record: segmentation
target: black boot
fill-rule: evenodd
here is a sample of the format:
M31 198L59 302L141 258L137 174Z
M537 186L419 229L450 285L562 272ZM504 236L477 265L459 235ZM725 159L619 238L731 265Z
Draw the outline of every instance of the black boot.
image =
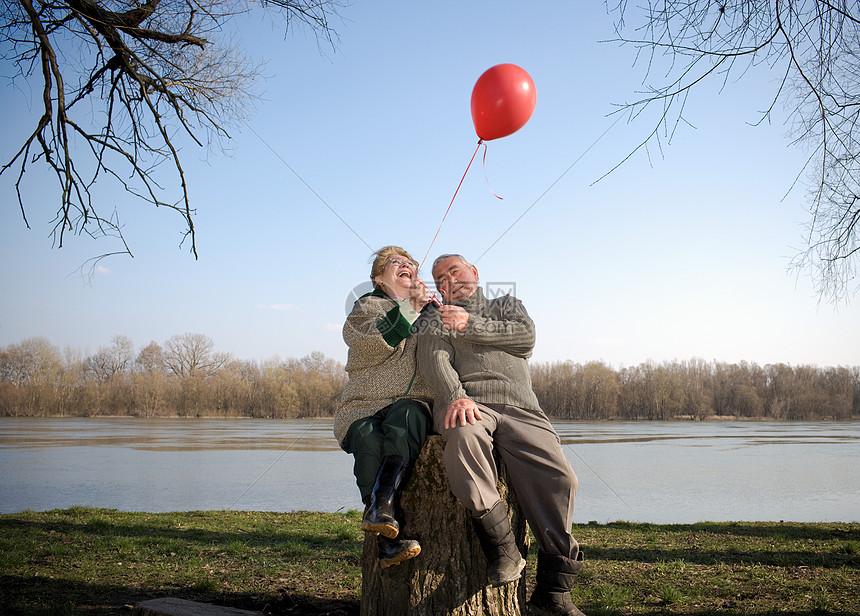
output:
M384 569L399 564L404 561L416 557L422 551L419 542L415 540L397 539L390 539L382 535L377 535L377 542L380 566Z
M517 547L504 502L500 500L486 513L480 516L472 518L482 549L488 561L487 570L488 582L494 586L499 586L519 579L526 563Z
M535 589L527 604L532 616L585 616L572 602L570 592L583 563L583 552L579 550L576 561L558 554L550 554L539 550Z
M382 461L368 506L364 514L361 526L362 530L393 539L399 534L399 524L395 517L395 509L400 493L400 487L403 482L409 466L409 460L403 457L395 456L385 456Z

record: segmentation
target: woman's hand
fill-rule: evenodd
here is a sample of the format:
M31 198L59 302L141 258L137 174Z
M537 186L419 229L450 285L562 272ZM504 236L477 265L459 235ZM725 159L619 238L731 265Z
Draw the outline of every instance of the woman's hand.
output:
M413 308L418 312L430 301L432 294L428 288L421 279L416 279L411 286L409 292L409 301Z

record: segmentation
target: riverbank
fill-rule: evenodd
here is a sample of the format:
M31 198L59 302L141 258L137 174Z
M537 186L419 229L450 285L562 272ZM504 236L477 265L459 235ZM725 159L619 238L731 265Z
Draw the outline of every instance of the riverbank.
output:
M133 606L147 599L169 596L280 615L358 615L361 584L360 562L363 534L359 529L360 512L332 513L299 512L283 513L223 511L166 513L130 513L101 509L73 509L0 515L0 594L3 598L3 614L26 616L83 616L128 614ZM659 525L617 522L575 525L574 534L584 547L587 563L572 597L585 614L605 616L635 614L831 614L845 616L856 613L860 602L860 523L703 523L688 525ZM536 556L534 543L526 576L533 581Z
M255 420L328 422L333 421L333 415L311 415L299 417L283 417L263 414L258 416L233 414L210 410L200 410L190 414L167 412L156 414L136 413L109 413L95 414L84 412L78 413L32 413L0 410L0 418L21 419L71 419L94 420L117 419L140 420L224 420L241 422ZM840 423L860 421L860 414L855 413L840 417L832 415L817 415L809 419L799 418L773 417L761 415L746 416L740 415L690 415L684 414L654 418L639 416L608 415L590 419L587 423L622 423L626 422L639 423L705 422L786 423ZM563 417L561 413L547 413L550 420L556 422L577 420Z

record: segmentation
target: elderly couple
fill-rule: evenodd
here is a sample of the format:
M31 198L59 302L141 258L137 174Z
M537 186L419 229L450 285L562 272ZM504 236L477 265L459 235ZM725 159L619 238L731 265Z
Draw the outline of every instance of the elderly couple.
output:
M505 504L497 489L497 471L493 456L494 447L504 460L514 489L539 546L536 584L528 605L534 615L580 615L569 594L584 558L571 532L577 478L563 454L560 441L533 393L527 361L535 342L534 325L521 302L511 295L487 300L478 284L478 270L459 255L442 255L433 263L432 276L446 303L437 308L430 302L430 292L417 275L417 262L401 247L388 246L375 253L370 276L375 289L357 300L344 325L343 336L349 348L346 369L350 377L335 415L334 432L343 449L354 456L354 474L366 508L361 529L376 534L381 567L386 568L419 555L420 543L400 536L398 502L407 477L430 429L445 438L444 463L451 491L470 513L487 562L488 583L499 586L519 579L526 563L516 545Z

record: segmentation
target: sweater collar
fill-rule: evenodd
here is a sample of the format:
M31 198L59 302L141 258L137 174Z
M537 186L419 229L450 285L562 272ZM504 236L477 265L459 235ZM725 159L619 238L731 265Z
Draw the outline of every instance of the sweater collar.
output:
M390 297L382 291L378 289L374 289L373 291L366 293L359 298L360 299L366 297Z
M464 300L453 302L450 304L461 307L470 312L480 313L482 308L486 303L486 299L483 294L481 287L477 285L475 292L468 298Z

